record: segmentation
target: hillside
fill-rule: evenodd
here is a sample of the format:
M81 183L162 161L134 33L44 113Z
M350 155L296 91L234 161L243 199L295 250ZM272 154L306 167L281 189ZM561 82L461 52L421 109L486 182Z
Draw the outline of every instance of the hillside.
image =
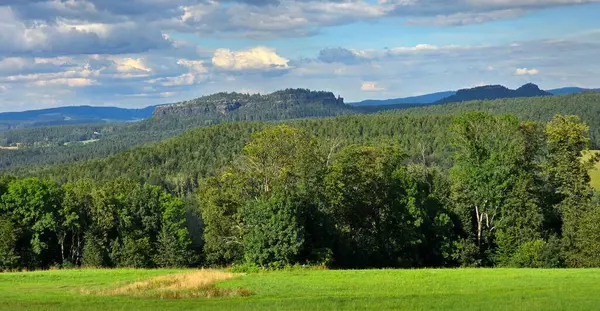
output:
M31 173L52 178L62 182L76 180L83 178L93 178L97 180L108 180L118 176L125 176L138 180L144 180L173 190L182 181L188 188L197 185L198 179L211 173L216 169L231 161L248 141L252 133L263 129L269 124L264 122L233 122L194 129L174 138L152 144L135 147L106 158L50 167L34 167L18 170L19 174ZM429 160L442 163L449 158L445 154L448 144L446 132L452 118L442 116L438 117L420 116L409 117L391 114L378 114L376 115L364 115L342 116L333 118L297 120L285 122L296 127L302 128L319 137L342 144L364 143L382 141L392 141L400 144L414 157L423 158L423 147ZM332 146L328 145L322 147L328 150Z
M577 87L565 87L561 88L553 89L546 91L548 92L555 95L565 95L577 93L590 92L600 92L600 89L589 89Z
M470 101L477 100L490 100L506 98L534 97L543 96L550 96L553 94L540 90L536 84L528 83L515 90L512 90L500 85L490 85L472 88L458 90L456 94L435 102L435 104L439 104Z
M567 115L577 115L590 126L591 143L593 148L597 149L600 145L600 93L591 92L556 96L549 96L530 98L499 99L492 101L474 101L458 103L453 103L423 107L398 110L391 112L406 115L418 115L422 116L429 115L455 115L469 111L483 111L496 114L512 114L517 116L524 120L530 120L547 122L554 116L558 114Z
M197 117L166 116L128 124L95 126L67 126L10 131L0 134L0 140L3 144L25 142L31 146L20 150L0 150L0 170L23 168L25 172L35 166L72 163L76 161L106 157L141 144L155 142L179 135L191 129L244 117L267 121L283 121L295 118L301 118L299 114L280 109L278 113L281 118L276 114L267 112L263 115L257 110L252 114L230 113L216 119L214 114ZM345 104L341 109L317 110L313 117L333 116L341 114L362 114L367 113L400 114L425 116L430 115L439 115L443 116L457 114L465 111L480 110L495 113L508 113L516 115L523 119L547 121L556 114L573 114L581 116L591 128L592 145L596 147L600 146L600 93L582 93L560 96L493 100L434 105L434 106L406 108L402 106L379 106L348 109ZM65 142L84 140L89 140L94 130L102 134L100 140L87 144L70 144L65 147ZM385 112L379 112L387 108L404 108ZM353 125L359 129L364 126L359 122ZM376 117L364 116L365 120ZM304 114L305 118L310 118L309 114ZM329 107L340 107L334 104ZM339 124L335 126L346 126Z
M408 104L412 105L429 104L433 103L442 99L456 94L456 91L447 91L443 92L439 92L417 96L408 97L404 98L400 98L381 100L366 100L359 102L353 103L349 104L358 107L373 106L398 105Z
M342 98L336 98L331 92L317 92L301 90L285 90L266 95L251 95L235 93L220 93L172 105L157 108L153 117L139 122L60 126L12 130L0 134L0 146L14 146L23 144L19 150L0 150L0 169L23 167L34 165L48 165L104 157L140 144L158 141L175 136L194 128L230 121L274 121L294 119L326 117L349 114L376 112L380 110L366 111L344 104Z
M524 120L547 121L557 114L578 115L590 126L592 148L597 148L600 144L600 93L583 93L561 96L508 99L447 104L398 110L372 115L343 116L323 119L287 121L286 123L301 127L318 136L343 139L348 143L394 138L400 140L411 156L418 157L423 153L420 147L426 147L427 155L438 160L443 159L449 147L446 137L447 127L453 115L468 111L484 111L496 114L514 114ZM23 167L20 172L36 171L43 175L69 180L89 176L110 176L121 173L128 176L150 180L161 180L166 176L175 176L180 173L190 174L196 178L208 173L224 161L229 161L247 140L251 132L264 127L265 123L244 122L240 123L236 122L196 129L169 140L145 146L137 147L108 158L42 170L35 168L36 164L45 164L49 155L44 153L38 154L36 161L23 161L21 165L10 164L11 159L5 157L1 163L7 167ZM77 148L107 155L117 152L118 148L103 153L102 141ZM131 141L143 137L141 127L122 138ZM158 133L166 120L154 120L152 133ZM74 156L63 161L54 160L54 163L70 163L79 158L85 160L85 156ZM170 132L173 136L178 132L182 133L188 124L180 123L178 128ZM24 151L0 151L1 155ZM148 163L155 163L152 171L147 170ZM119 140L114 140L115 146L127 147L119 145ZM28 157L20 159L36 159ZM157 140L162 136L156 135Z
M61 125L84 124L118 122L126 122L142 120L151 117L156 106L151 106L140 109L131 109L111 107L73 106L69 107L62 107L38 110L34 110L19 112L10 112L0 113L0 131L4 131L12 129L41 127Z

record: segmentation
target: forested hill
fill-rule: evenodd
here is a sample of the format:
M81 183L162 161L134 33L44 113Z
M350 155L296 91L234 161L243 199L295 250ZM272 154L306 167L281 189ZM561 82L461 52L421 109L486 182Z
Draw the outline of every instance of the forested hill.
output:
M540 90L538 86L532 83L528 83L515 90L512 90L500 85L490 85L466 89L458 90L455 95L447 97L434 103L437 104L471 101L476 100L489 100L507 98L533 97L542 96L552 96L553 94Z
M343 99L335 96L332 92L312 91L305 89L287 89L265 95L255 94L227 93L219 93L171 105L157 107L153 116L157 118L168 117L195 117L231 120L271 120L339 115L353 112L352 107L344 104Z
M461 113L469 111L483 111L495 114L513 114L522 120L547 121L557 114L580 116L590 127L592 149L600 147L600 93L582 93L562 96L509 99L450 104L406 109L371 115L340 116L333 118L284 121L292 126L303 128L315 135L334 143L347 144L395 140L405 149L411 158L421 161L433 161L447 167L450 163L448 153L451 149L447 135L452 118ZM232 160L249 138L251 133L264 128L266 123L242 122L235 122L196 129L176 138L155 144L137 147L108 158L83 162L50 168L39 168L29 167L20 171L25 174L33 173L55 178L61 181L74 180L85 177L108 179L121 174L139 180L143 180L162 185L170 189L184 178L186 185L194 185L200 177L204 176L225 163Z
M99 181L108 181L116 177L121 176L155 184L176 193L191 191L198 185L198 181L233 160L238 155L253 133L264 129L270 124L263 122L231 122L191 130L180 136L157 143L135 147L106 158L83 161L66 165L22 169L18 171L19 175L34 175L48 177L60 182L74 181L84 178L89 178ZM300 128L324 140L322 147L325 153L333 146L341 147L352 144L389 142L402 146L411 156L419 161L435 162L445 166L449 163L447 130L451 121L451 117L441 116L411 116L377 114L373 115L351 115L332 118L293 120L284 123Z
M546 122L552 119L556 114L569 115L578 115L584 122L590 126L591 143L593 149L600 148L600 93L596 92L581 93L558 96L553 96L525 98L502 99L491 101L474 101L405 109L391 112L408 115L417 115L421 116L430 115L456 115L470 111L482 111L497 114L511 114L517 116L523 120L529 120Z
M0 141L4 140L3 144L10 143L25 142L34 146L40 142L41 147L27 147L21 150L0 150L0 170L23 168L24 173L36 166L44 166L56 164L68 164L78 161L108 156L144 143L160 141L180 134L191 129L220 122L214 115L208 116L185 117L176 116L155 118L125 125L106 125L102 127L89 126L81 127L56 127L13 131L0 134ZM479 110L500 114L513 114L524 120L547 121L557 114L578 115L589 125L592 138L592 147L596 148L600 147L600 93L582 93L569 95L512 99L503 99L491 101L480 101L448 104L391 111L381 114L402 114L423 116L426 121L430 115L450 116L467 111ZM355 120L375 120L376 116L366 116L356 119L335 119L353 123L347 125L355 131L364 131L370 140L382 133L378 130L366 131L364 124ZM99 140L88 143L65 144L65 142L90 139L92 131L99 131L102 135ZM332 115L347 113L356 114L363 110L349 110L342 106L342 109L331 109ZM224 121L250 116L251 115L235 113L222 116ZM418 128L416 129L428 132L434 131L433 135L441 137L446 129ZM413 132L403 132L407 139L412 141L411 146L418 144ZM284 113L280 116L292 118L297 116ZM277 118L272 114L273 119L265 119L271 121L277 120L291 122ZM314 125L316 130L320 130L320 125ZM330 108L338 104L328 104ZM330 133L333 137L339 132ZM387 134L393 130L386 130Z
M33 110L20 112L10 112L0 113L0 131L23 128L32 128L57 125L80 124L115 122L125 122L145 119L151 117L156 106L151 106L139 109L130 109L114 107L73 106L37 110Z

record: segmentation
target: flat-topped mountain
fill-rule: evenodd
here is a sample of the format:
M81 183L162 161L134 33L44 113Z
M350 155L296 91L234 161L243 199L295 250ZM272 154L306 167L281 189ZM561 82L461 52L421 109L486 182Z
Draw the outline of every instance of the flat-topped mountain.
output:
M160 106L155 109L153 116L159 118L169 116L192 117L206 117L220 119L229 119L228 115L234 119L244 119L255 120L308 117L342 114L350 112L352 107L345 104L341 97L336 97L332 92L318 91L312 91L305 89L286 89L265 95L257 94L227 93L218 93L175 104Z
M437 104L479 100L489 100L507 98L532 97L545 96L550 96L554 94L542 90L536 85L532 83L528 83L515 90L510 89L501 85L490 85L458 90L456 94L440 100L435 103Z

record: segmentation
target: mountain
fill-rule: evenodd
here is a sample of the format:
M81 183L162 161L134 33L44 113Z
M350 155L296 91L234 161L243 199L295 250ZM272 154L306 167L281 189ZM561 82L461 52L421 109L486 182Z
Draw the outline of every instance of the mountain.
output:
M318 91L312 91L305 89L287 89L264 95L257 94L225 93L219 93L202 97L192 100L170 105L158 106L153 113L154 118L174 117L190 117L201 118L207 121L229 121L252 120L275 120L314 117L323 117L344 114L355 113L354 107L344 104L342 97L336 97L332 92Z
M447 91L443 92L440 92L411 97L390 99L382 100L366 100L359 102L354 103L350 103L350 105L362 107L363 106L380 106L391 105L412 104L416 105L419 104L428 104L433 103L442 99L456 94L456 91Z
M554 94L540 90L538 86L532 83L528 83L515 90L512 90L500 85L490 85L458 90L456 94L435 102L435 104L442 104L456 102L461 102L479 100L488 100L508 98L533 97L544 96L551 96Z
M137 145L163 140L180 134L191 129L232 121L278 121L292 119L304 119L328 117L350 114L370 113L343 103L343 99L330 92L316 91L301 89L288 89L265 95L253 95L234 93L219 93L175 104L156 107L152 117L138 122L69 125L37 128L27 128L7 131L0 133L0 146L11 148L10 150L0 150L0 170L35 165L47 165L64 163L107 156Z
M588 92L600 92L600 89L589 89L577 87L562 87L564 88L560 88L549 90L546 91L555 95L564 95L577 93Z
M141 120L151 117L156 106L152 106L140 109L131 109L111 107L73 106L62 107L38 110L34 110L19 112L10 112L0 113L0 131L4 131L19 128L28 128L61 125L84 124L114 122L127 122Z

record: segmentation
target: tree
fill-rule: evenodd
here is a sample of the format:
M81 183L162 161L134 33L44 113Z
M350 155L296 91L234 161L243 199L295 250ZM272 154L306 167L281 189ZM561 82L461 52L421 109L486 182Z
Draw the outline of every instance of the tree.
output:
M15 248L18 238L18 234L14 225L11 220L0 218L0 270L10 269L16 267L18 263L20 257L16 254Z
M453 186L452 197L457 214L460 216L466 236L459 249L472 254L468 256L460 255L464 265L490 265L497 263L508 262L515 251L522 244L541 237L543 217L534 186L536 169L532 159L539 149L537 138L530 125L521 126L518 119L512 116L495 116L479 112L471 112L457 117L452 128L454 134L455 162L450 171Z
M244 257L247 262L254 263L260 266L271 266L280 267L298 262L299 256L304 246L304 228L303 209L305 205L302 197L297 197L292 193L286 193L276 189L272 196L255 200L248 200L241 210L241 214L245 228L243 243L244 249Z
M161 229L157 237L157 249L155 257L155 261L158 266L165 267L183 267L189 265L195 261L194 255L190 249L192 242L188 229L186 227L185 211L183 201L168 194L163 193L160 198L160 202L162 211Z
M588 173L589 168L597 161L597 157L592 157L587 162L581 160L582 152L588 148L590 140L588 126L581 122L578 116L563 116L557 115L546 125L546 131L548 150L548 159L546 165L549 183L555 189L556 201L554 206L561 218L562 224L561 230L564 250L566 255L567 265L574 267L585 266L588 259L583 256L585 247L590 247L589 242L593 237L586 236L585 231L580 231L584 220L595 215L591 203L593 191L589 183L590 179Z
M2 197L4 204L2 207L4 211L17 227L23 233L25 238L29 240L29 249L25 248L24 252L33 254L31 260L25 264L35 266L37 265L46 266L60 260L57 254L53 249L56 245L56 239L57 225L59 217L58 213L62 197L62 191L56 184L46 180L42 180L35 178L28 178L14 181L10 184L6 192Z
M58 242L61 248L61 256L63 264L69 262L75 265L81 264L85 232L88 230L92 220L90 215L92 208L93 201L92 194L94 187L93 183L89 180L82 180L75 183L70 183L63 186L64 195L62 200L61 207L58 212L59 220L57 224L57 232Z
M336 264L356 267L409 265L410 259L406 249L411 242L411 222L406 191L403 183L406 178L406 168L401 164L405 156L396 149L377 146L354 146L344 147L336 156L325 178L325 194L329 208L328 213L332 215L338 237L337 247L334 251Z
M227 171L216 177L212 177L204 180L198 192L204 226L204 253L208 263L220 265L230 264L237 261L241 261L243 257L243 232L241 218L239 212L244 200L242 189L246 183L241 178L237 178L234 172Z

